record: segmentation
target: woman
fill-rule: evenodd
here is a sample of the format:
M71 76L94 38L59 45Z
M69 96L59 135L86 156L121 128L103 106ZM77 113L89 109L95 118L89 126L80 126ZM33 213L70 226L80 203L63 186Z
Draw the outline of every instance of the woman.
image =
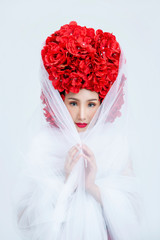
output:
M127 99L127 87L125 71L125 57L114 35L103 31L79 26L76 22L70 22L47 38L42 50L41 77L41 96L44 113L44 123L38 135L33 139L26 163L27 168L23 174L18 186L19 192L16 207L17 224L24 239L43 240L59 239L72 240L100 240L104 239L123 240L141 239L140 230L140 213L139 198L135 177L132 170L127 136L128 130Z

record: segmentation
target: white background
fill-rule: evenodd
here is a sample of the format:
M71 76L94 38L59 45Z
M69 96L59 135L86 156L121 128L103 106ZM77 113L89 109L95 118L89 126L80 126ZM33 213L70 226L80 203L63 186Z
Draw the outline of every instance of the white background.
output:
M146 218L148 222L146 232L144 228L144 240L160 240L160 189L159 185L160 179L159 175L160 169L160 155L158 150L160 143L159 139L160 133L160 99L159 95L160 89L160 16L160 2L155 0L134 1L106 0L97 0L67 1L61 0L53 1L45 0L12 1L0 1L0 65L1 69L0 74L0 108L1 112L0 123L0 210L0 239L7 240L18 240L13 223L12 211L10 193L14 184L15 176L18 170L18 165L19 161L17 153L19 137L35 109L39 101L39 93L40 89L38 76L41 46L46 37L60 28L60 26L75 20L79 25L84 26L91 27L113 33L123 48L127 59L128 69L129 97L133 112L136 129L139 134L134 146L137 150L137 157L134 161L135 170L142 181L144 196L144 204L146 208Z

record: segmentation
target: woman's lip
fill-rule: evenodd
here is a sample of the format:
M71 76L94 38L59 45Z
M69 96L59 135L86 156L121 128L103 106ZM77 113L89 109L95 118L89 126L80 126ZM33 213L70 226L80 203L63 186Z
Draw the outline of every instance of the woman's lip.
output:
M87 126L87 124L85 123L76 123L77 126L81 128L83 128Z

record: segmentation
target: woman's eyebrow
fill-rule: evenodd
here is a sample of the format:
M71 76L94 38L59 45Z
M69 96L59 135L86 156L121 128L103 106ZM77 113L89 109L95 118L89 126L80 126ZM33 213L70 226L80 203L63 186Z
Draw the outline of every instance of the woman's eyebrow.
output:
M97 101L99 99L90 99L87 101Z
M70 99L74 100L79 101L79 99L75 98L67 98Z
M70 99L74 100L79 101L79 99L75 98L67 98ZM97 101L97 99L88 99L90 100L86 100L89 101Z

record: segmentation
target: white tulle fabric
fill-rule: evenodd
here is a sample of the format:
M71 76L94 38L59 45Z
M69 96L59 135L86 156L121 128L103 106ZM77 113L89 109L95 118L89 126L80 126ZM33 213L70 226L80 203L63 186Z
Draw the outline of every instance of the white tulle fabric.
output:
M78 133L71 117L58 91L54 89L51 83L48 79L48 73L41 64L41 85L44 95L47 100L50 111L58 127L51 126L46 123L32 140L24 171L20 175L18 183L16 187L15 214L17 218L17 225L22 239L33 240L105 240L109 239L116 240L136 240L141 239L140 223L141 219L141 207L137 179L129 167L131 159L128 143L128 122L127 99L127 80L122 89L121 85L125 74L125 58L122 50L121 52L119 72L116 80L97 111L85 132ZM77 144L85 143L91 149L94 154L98 168L95 183L99 188L101 196L102 206L93 196L86 192L85 187L85 175L86 163L82 156L73 169L66 182L64 168L67 154L71 147ZM107 121L112 114L113 109L123 91L124 97L124 103L121 108L121 116L116 118L114 122Z

